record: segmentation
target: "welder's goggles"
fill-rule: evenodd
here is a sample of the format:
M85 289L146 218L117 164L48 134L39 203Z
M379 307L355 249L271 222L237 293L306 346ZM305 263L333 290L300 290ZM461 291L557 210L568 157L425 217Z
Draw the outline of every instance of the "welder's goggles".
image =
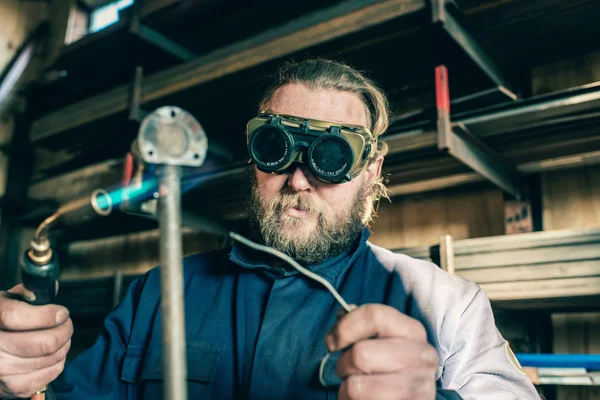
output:
M349 181L359 175L373 157L376 151L377 143L370 131L362 126L346 125L286 115L263 113L250 120L247 125L247 144L250 157L260 171L272 173L283 173L294 163L303 163L308 165L313 174L321 180L328 183L341 183Z

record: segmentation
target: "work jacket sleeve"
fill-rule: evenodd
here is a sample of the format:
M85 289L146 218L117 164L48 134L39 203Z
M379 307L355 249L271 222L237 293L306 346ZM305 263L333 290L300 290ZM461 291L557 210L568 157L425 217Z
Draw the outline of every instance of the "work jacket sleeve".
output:
M436 393L436 397L435 400L463 400L459 394L455 391L450 390L446 390L439 388L438 388Z
M540 398L534 386L519 364L508 343L502 336L496 327L489 299L483 290L479 289L462 313L459 322L456 326L450 352L444 363L442 377L442 384L444 388L454 390L465 400L536 400Z
M120 380L121 368L130 334L134 316L144 278L139 278L132 283L122 301L108 316L105 320L103 328L94 345L69 362L63 372L50 386L46 396L46 400L75 400L86 399L90 400L127 398L127 390L131 390L131 386Z

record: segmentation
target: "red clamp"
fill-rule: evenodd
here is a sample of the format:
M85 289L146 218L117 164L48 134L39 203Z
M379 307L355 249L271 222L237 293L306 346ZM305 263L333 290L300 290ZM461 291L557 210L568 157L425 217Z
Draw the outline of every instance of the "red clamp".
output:
M450 112L450 100L448 78L448 71L445 65L440 65L435 68L435 75L436 97L436 104L438 112Z

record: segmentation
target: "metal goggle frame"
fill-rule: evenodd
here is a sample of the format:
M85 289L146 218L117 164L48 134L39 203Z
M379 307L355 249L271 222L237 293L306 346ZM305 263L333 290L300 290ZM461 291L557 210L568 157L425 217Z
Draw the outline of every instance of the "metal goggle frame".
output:
M359 175L373 157L377 148L377 142L370 131L364 127L356 125L349 125L303 118L288 115L269 113L262 113L248 122L246 131L247 137L247 146L251 161L255 163L260 171L271 173L283 173L294 163L300 163L307 164L315 176L326 183L341 183L349 181Z

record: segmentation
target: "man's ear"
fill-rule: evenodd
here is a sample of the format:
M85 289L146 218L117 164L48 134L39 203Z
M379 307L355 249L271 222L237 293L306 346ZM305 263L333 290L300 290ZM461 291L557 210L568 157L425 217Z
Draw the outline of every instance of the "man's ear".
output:
M370 161L366 169L367 171L367 180L371 185L375 183L381 174L382 166L384 159L384 155L379 155Z

